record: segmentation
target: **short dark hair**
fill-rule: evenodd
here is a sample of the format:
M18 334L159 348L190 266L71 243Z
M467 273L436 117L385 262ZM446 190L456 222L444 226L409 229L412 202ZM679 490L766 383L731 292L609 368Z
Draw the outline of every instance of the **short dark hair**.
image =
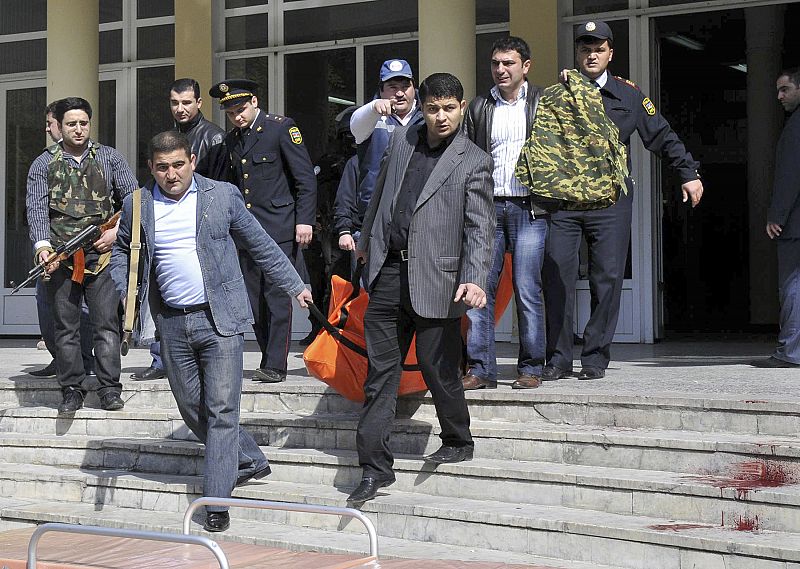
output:
M60 124L63 122L63 118L66 113L72 110L83 110L88 116L90 120L92 116L92 108L88 101L79 97L68 97L54 102L53 116Z
M55 110L56 106L59 102L62 99L57 99L48 104L45 109L45 114L53 114L55 117Z
M457 77L449 73L435 73L428 76L420 85L419 90L420 100L424 103L429 96L435 100L448 98L452 97L456 98L459 102L463 100L464 89L461 83Z
M800 67L793 67L791 68L787 68L782 70L778 76L778 78L785 76L789 78L790 80L795 86L800 87Z
M523 63L531 58L531 53L529 45L521 38L514 36L509 36L505 37L499 38L493 42L490 54L493 54L497 51L503 52L512 51L516 51L519 55Z
M201 91L199 83L194 78L182 78L174 81L169 90L178 93L180 93L191 90L194 92L194 96L197 101L201 98Z
M175 131L164 131L154 136L148 143L148 159L152 161L156 153L167 153L179 150L183 150L189 158L192 155L191 144L185 134Z

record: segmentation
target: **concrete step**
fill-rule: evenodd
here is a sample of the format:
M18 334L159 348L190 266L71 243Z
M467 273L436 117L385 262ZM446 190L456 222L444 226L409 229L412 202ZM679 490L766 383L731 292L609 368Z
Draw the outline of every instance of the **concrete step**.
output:
M89 504L70 504L46 502L41 500L15 501L0 498L0 515L9 528L22 527L34 523L55 522L180 533L183 513L119 508L107 505L99 509ZM206 534L201 529L202 513L195 517L192 533L211 536L217 542L232 542L249 543L298 551L315 551L325 553L364 554L368 551L368 541L366 535L352 531L331 531L302 527L288 527L283 523L260 522L244 519L240 515L245 510L233 510L231 528L223 534ZM529 566L533 569L623 569L618 565L600 565L596 563L547 558L540 555L471 547L454 546L426 541L400 539L383 536L379 533L379 551L382 558L437 559L495 562ZM341 521L343 525L361 525L356 522Z
M752 461L744 463L733 473L721 474L689 475L666 472L537 462L478 459L466 463L439 466L435 470L420 460L400 454L395 463L397 481L392 488L401 491L456 498L482 497L490 500L515 501L624 514L674 518L696 523L738 526L744 521L758 519L760 528L778 531L800 532L800 486L786 474L785 466L773 461ZM197 443L170 441L105 440L97 438L30 438L4 434L0 439L0 459L9 466L0 468L0 488L4 485L16 495L21 485L32 484L38 488L40 482L28 478L42 466L91 472L100 469L119 471L141 476L200 476L203 469L203 447ZM353 451L265 448L274 470L269 480L353 489L362 475L357 456ZM50 476L45 479L56 484L60 481Z
M472 421L472 432L475 439L477 457L504 460L529 460L581 465L677 472L698 475L731 472L744 462L760 459L778 461L794 476L800 459L800 441L797 437L669 430L635 430L630 428L581 425L542 424L526 426L520 424L496 421ZM0 410L0 433L102 436L106 438L161 438L190 439L191 435L176 411L158 410L125 410L112 412L84 408L69 418L57 417L55 409L39 407ZM242 422L263 446L355 450L356 419L349 415L319 414L309 416L284 413L248 413L242 413ZM402 419L395 422L392 446L398 454L421 455L439 448L438 425L435 421Z
M612 564L628 569L672 569L692 567L738 569L796 569L800 562L800 535L762 530L741 531L716 524L697 524L657 517L623 515L532 504L438 497L395 491L390 488L361 508L375 523L380 536L411 542L440 542L455 548L493 550L508 562L507 554L532 555L607 565ZM180 517L183 507L163 509L176 503L171 500L146 501L144 489L194 491L191 482L181 482L174 478L144 479L117 472L104 472L99 476L86 472L75 476L72 486L85 482L84 503L42 502L43 496L31 497L32 505L0 509L1 518L18 522L43 521L86 523L84 513L97 524L109 511L124 510L131 514L119 516L119 522L129 525L149 511L162 524ZM364 534L358 524L316 515L260 510L236 510L233 523L237 526L243 521L280 526L283 543L295 542L296 528L358 534ZM304 502L328 505L344 505L346 492L338 489L285 482L258 482L237 490L235 495L245 498ZM189 496L184 495L180 507L188 501ZM71 491L65 486L63 496Z
M546 382L541 389L522 392L505 388L467 393L472 419L476 421L499 421L531 425L548 424L614 426L619 427L788 436L793 436L800 432L800 403L793 401L761 400L726 395L691 398L678 396L650 396L565 393L559 386L560 382ZM242 412L357 415L361 405L344 399L322 383L307 377L292 375L285 383L268 385L245 380L241 401ZM0 378L0 408L41 406L56 408L61 399L61 394L54 379L39 379L26 376L12 380ZM123 396L128 410L167 410L176 408L167 380L137 382L123 378ZM431 420L436 416L429 394L401 398L398 403L398 417ZM87 398L87 407L100 407L96 395L91 391Z

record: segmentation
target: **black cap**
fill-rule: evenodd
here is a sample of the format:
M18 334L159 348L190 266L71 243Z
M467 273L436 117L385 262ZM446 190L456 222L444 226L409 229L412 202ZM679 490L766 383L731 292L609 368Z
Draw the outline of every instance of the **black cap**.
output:
M237 104L243 100L253 97L258 86L257 82L246 79L229 79L214 85L210 88L209 93L211 97L218 98L221 108L225 108Z
M576 42L584 38L591 38L599 40L608 40L613 43L613 34L608 24L602 21L590 21L585 23L577 25L575 28L575 40Z

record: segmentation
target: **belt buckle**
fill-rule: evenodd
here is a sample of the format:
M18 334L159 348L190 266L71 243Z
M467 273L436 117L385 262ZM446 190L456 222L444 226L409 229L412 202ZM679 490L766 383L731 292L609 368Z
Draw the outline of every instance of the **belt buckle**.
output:
M408 250L400 250L400 255L401 261L406 262L409 260L408 254Z

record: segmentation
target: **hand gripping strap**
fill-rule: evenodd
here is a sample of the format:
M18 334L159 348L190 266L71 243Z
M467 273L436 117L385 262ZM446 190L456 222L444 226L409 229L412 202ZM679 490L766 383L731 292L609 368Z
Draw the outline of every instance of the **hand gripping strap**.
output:
M129 270L122 341L120 347L122 356L128 354L136 312L136 300L138 292L139 257L141 248L140 233L141 201L141 189L136 189L133 193L130 251Z

